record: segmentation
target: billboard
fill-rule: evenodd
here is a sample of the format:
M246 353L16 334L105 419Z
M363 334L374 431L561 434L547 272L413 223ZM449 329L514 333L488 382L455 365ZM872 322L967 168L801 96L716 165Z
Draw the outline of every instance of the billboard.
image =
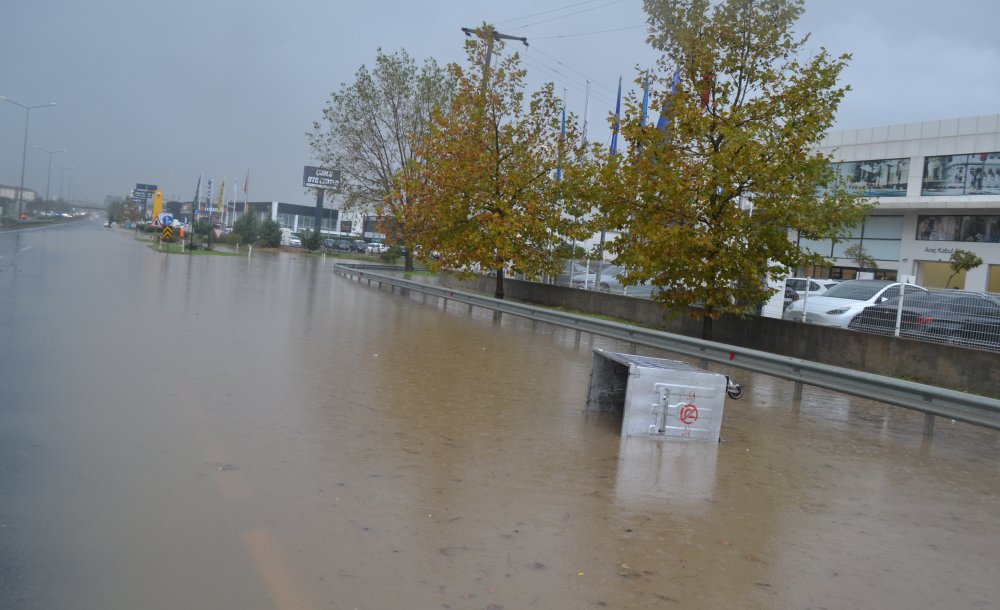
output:
M303 176L303 186L309 188L334 189L340 187L341 181L341 171L336 169L331 169L309 166L305 166Z

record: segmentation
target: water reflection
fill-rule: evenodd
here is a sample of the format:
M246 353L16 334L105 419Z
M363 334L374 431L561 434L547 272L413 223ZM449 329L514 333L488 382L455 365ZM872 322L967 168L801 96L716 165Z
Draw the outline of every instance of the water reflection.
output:
M921 415L807 387L797 413L791 404L792 384L712 364L711 371L731 374L746 388L743 400L726 402L721 444L620 439L621 418L584 411L593 348L624 352L628 345L508 316L495 324L491 313L344 279L331 273L332 261L299 255L166 257L111 232L57 238L31 237L16 297L6 291L0 381L5 389L0 428L34 459L30 488L3 496L3 514L17 516L18 552L43 558L51 604L28 598L22 607L177 608L630 608L975 607L1000 597L990 566L1000 554L996 532L1000 450L995 433L940 421L932 443L923 440ZM42 370L58 372L58 383L24 383ZM64 262L54 265L35 255L49 251ZM678 359L677 355L638 349L642 355Z

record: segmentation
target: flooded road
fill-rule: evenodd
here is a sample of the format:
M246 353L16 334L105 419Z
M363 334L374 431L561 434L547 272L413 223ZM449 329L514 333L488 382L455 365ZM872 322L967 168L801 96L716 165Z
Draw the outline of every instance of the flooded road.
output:
M495 324L490 313L352 282L330 272L334 261L289 254L236 257L162 255L120 233L89 222L0 238L0 608L261 609L891 608L995 608L1000 597L1000 434L939 420L932 442L921 438L923 416L807 387L801 405L791 404L791 383L732 370L747 392L741 401L727 401L721 444L688 444L619 439L620 419L584 412L593 347L628 352L628 346L510 317Z

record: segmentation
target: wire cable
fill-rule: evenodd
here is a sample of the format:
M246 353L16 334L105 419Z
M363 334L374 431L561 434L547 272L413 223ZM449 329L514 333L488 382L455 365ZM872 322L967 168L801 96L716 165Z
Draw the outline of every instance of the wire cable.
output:
M645 28L647 27L644 23L643 25L633 26L611 29L573 34L556 35L548 36L532 36L532 41L538 40L555 39L569 38L587 36L622 31Z
M583 2L579 2L568 5L531 14L522 17L518 17L496 22L496 25L518 21L567 9L599 1L600 0L584 0Z
M511 28L511 30L520 30L544 23L545 23L592 11L601 8L609 6L623 2L625 0L614 0L611 2L596 6L560 16L547 19L517 27Z

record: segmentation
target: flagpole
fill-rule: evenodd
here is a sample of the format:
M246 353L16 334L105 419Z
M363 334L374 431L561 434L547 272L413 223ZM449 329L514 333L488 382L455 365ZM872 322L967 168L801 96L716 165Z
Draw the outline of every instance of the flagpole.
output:
M588 78L586 82L586 91L582 133L582 142L585 147L587 143L587 135L589 112L589 103L591 82Z

